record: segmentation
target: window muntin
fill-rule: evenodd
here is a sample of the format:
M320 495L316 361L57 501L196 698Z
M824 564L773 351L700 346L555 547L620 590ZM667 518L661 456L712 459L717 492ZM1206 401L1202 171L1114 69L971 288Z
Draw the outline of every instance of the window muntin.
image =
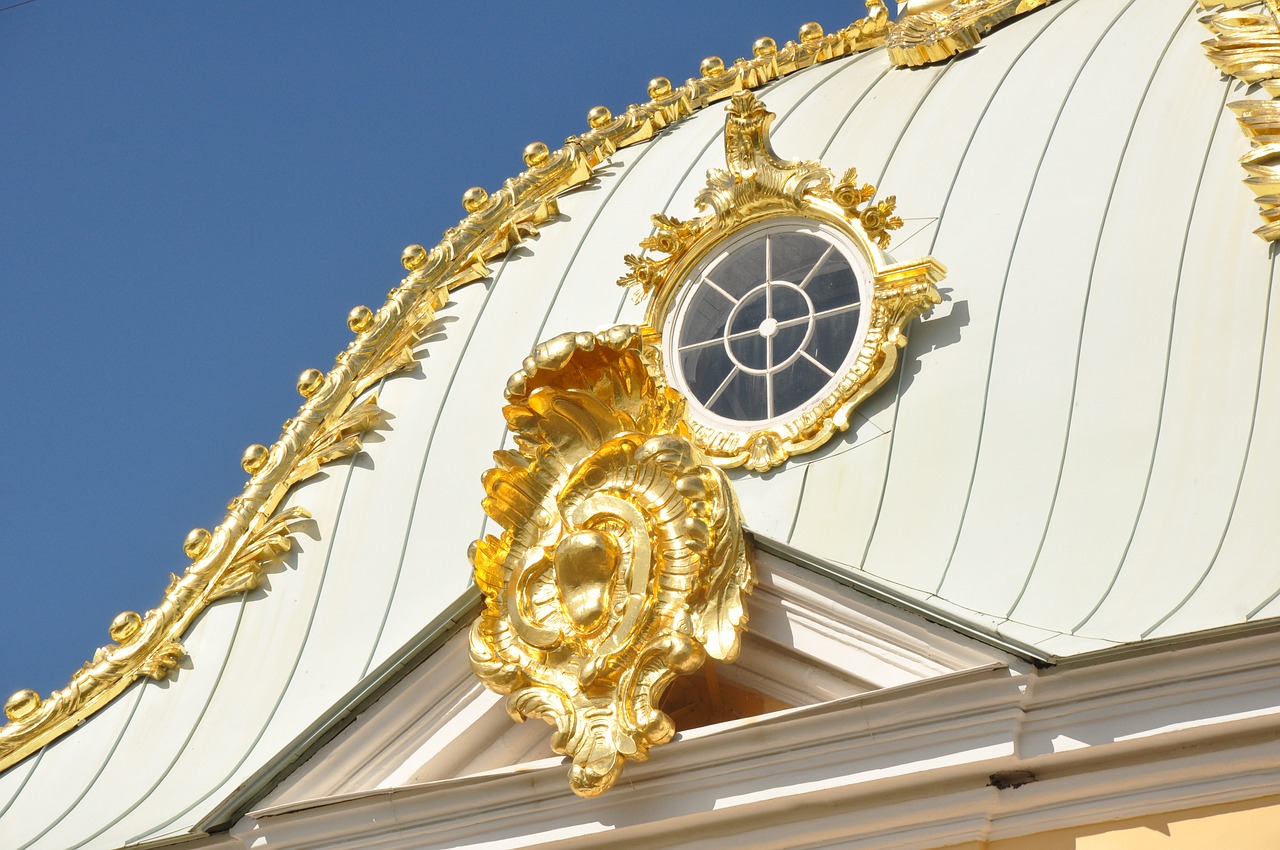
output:
M688 396L691 410L701 421L730 431L752 430L793 419L831 392L853 363L866 332L868 313L863 304L871 272L849 237L830 225L805 218L782 218L747 227L712 251L691 273L664 323L664 349L673 384Z

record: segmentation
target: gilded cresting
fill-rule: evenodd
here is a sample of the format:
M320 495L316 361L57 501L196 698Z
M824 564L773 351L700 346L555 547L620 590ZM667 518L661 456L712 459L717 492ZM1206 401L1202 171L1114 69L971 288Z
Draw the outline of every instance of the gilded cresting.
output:
M943 61L976 48L985 34L1015 17L1046 5L1053 0L910 0L901 12L899 20L894 24L887 40L887 48L891 61L901 67L913 67Z
M524 149L527 170L492 193L474 187L462 199L468 216L429 251L415 244L404 251L403 264L409 273L377 312L358 306L347 320L356 337L328 373L308 369L297 384L306 401L272 446L255 445L246 450L242 464L251 477L241 495L231 501L225 519L212 532L197 528L188 537L183 550L191 560L181 576L173 576L159 606L143 615L125 611L108 629L113 643L99 649L65 687L43 698L29 689L16 692L4 705L8 723L0 729L0 770L4 770L85 721L141 677L164 678L185 655L180 638L211 602L252 589L265 569L288 550L291 531L307 518L301 511L279 509L288 489L316 473L320 465L360 451L360 435L378 423L381 414L371 393L378 381L416 365L419 347L449 291L486 277L489 263L529 237L558 210L554 199L589 179L593 169L619 149L640 142L711 103L814 65L882 45L889 30L889 14L882 0L867 0L868 16L830 35L814 22L801 27L798 40L781 46L767 36L754 43L753 57L726 64L716 56L702 61L701 76L676 87L663 77L650 82L648 103L633 105L616 117L606 107L595 107L588 115L589 132L571 138L557 151L537 142Z
M1254 194L1264 223L1253 232L1268 242L1280 241L1280 103L1277 99L1280 95L1280 1L1212 3L1200 0L1202 8L1219 10L1200 19L1214 36L1203 43L1208 57L1222 72L1252 86L1260 87L1265 96L1238 100L1228 104L1253 148L1239 160L1247 176L1244 182Z
M637 299L650 298L646 317L650 334L657 339L679 290L689 284L689 272L710 253L746 227L775 218L797 216L830 225L846 235L863 255L874 276L866 284L871 320L854 361L823 396L783 423L734 430L691 417L689 426L697 445L721 466L766 471L795 455L813 450L850 425L852 411L888 379L906 342L904 326L942 300L936 288L946 269L930 256L904 263L889 263L882 250L902 221L893 214L897 202L893 195L874 203L875 187L858 181L856 169L849 169L838 181L830 170L814 161L782 161L772 149L769 134L773 116L750 91L735 94L728 110L724 142L727 168L712 170L695 206L708 214L684 222L664 215L653 215L656 234L640 242L643 249L667 256L631 255L625 259L631 271L617 282L634 288Z

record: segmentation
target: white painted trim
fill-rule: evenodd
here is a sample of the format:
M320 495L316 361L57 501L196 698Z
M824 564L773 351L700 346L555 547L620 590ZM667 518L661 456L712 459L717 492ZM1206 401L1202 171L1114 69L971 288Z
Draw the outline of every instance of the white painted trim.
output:
M751 619L740 661L717 668L722 679L793 705L806 706L994 664L1030 669L1025 663L859 593L765 552L756 557L759 582L749 604ZM504 699L484 688L471 673L467 659L467 633L462 630L358 717L352 725L279 784L262 802L269 807L295 801L446 779L518 765L549 756L550 728L537 722L515 727L506 712Z
M719 848L749 843L753 847L933 848L964 841L1010 837L1069 826L1264 796L1280 788L1280 638L1266 634L1222 646L1188 647L1162 658L1109 663L1090 668L1012 673L999 665L684 734L644 764L630 765L621 785L598 800L578 800L567 791L563 764L551 759L499 773L277 807L255 812L232 832L248 847L270 850L306 847L361 848L458 847L613 846ZM987 785L992 773L1013 769L1034 771L1039 780L1017 789L997 790Z

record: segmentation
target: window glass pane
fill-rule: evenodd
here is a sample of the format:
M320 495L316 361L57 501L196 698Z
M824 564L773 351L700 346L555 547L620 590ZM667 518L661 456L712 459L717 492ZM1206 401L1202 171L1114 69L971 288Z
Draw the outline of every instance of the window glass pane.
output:
M688 393L707 411L733 422L753 423L785 415L814 402L840 374L857 340L862 307L859 280L846 253L851 248L823 229L798 225L793 230L767 225L756 235L741 240L713 260L688 283L689 290L677 304L673 330L676 352L671 361Z
M775 411L781 413L798 407L808 401L825 386L831 377L803 358L799 358L786 371L776 377L774 388L774 401Z
M736 299L741 299L751 290L763 283L765 279L765 240L761 238L738 247L716 265L709 269L704 276Z
M737 370L722 395L710 408L713 413L737 421L758 421L767 418L767 388L765 376L753 375Z

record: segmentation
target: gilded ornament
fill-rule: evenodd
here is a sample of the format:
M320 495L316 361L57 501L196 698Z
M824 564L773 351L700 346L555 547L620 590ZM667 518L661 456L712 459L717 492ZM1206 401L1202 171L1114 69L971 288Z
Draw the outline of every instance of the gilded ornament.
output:
M718 77L725 73L725 66L723 60L718 56L711 56L704 59L700 65L700 73L705 77Z
M656 352L633 326L620 326L600 334L565 334L539 346L508 383L505 415L518 450L496 452L497 467L485 474L484 510L504 528L500 537L486 536L471 548L476 580L486 604L470 635L470 663L485 685L508 696L508 710L517 718L538 717L553 725L552 748L573 758L569 784L576 794L590 798L614 785L626 759L645 760L651 747L670 741L676 729L658 704L674 677L697 670L708 657L729 662L737 658L746 617L743 598L755 584L736 500L728 479L697 450L683 423L684 400L659 377Z
M1273 97L1280 95L1280 31L1277 27L1276 3L1252 3L1249 8L1232 8L1206 17L1201 21L1215 36L1203 44L1209 59L1223 72L1249 84L1259 84Z
M297 391L305 398L309 398L317 393L323 387L325 374L318 369L310 368L301 373L297 382Z
M366 306L361 305L352 309L348 315L347 322L348 328L353 332L358 334L363 332L369 328L372 324L374 316L373 311Z
M588 126L593 129L600 129L611 124L613 120L613 116L610 110L606 107L601 105L593 108L589 111L587 116Z
M112 640L121 644L131 641L140 631L142 624L142 617L134 611L126 611L117 616L113 621L109 629L109 634Z
M212 538L211 534L207 529L201 528L197 528L190 531L183 543L183 550L187 557L195 559L200 557L207 550Z
M1046 5L1053 0L941 0L912 0L900 14L899 19L890 26L886 43L891 62L900 67L913 67L942 61L975 48L986 33L1017 16Z
M766 36L759 39L753 44L753 56L759 58L772 56L776 55L778 49L776 41L771 37Z
M1264 223L1253 232L1268 243L1280 240L1280 102L1276 99L1280 94L1280 0L1267 0L1263 3L1243 4L1231 3L1228 9L1205 17L1201 21L1215 36L1202 44L1209 59L1223 73L1234 77L1249 85L1258 85L1268 93L1266 98L1238 100L1228 104L1253 149L1239 160L1247 176L1243 182L1253 193ZM1201 1L1202 7L1222 6Z
M532 168L536 168L544 166L550 160L550 153L546 144L541 142L534 142L527 146L523 153L523 159L526 165Z
M268 456L268 449L264 446L260 444L253 444L246 448L241 459L241 465L244 471L252 475L258 472L266 463Z
M661 214L653 216L654 234L639 243L645 253L624 257L629 271L618 284L634 287L637 301L648 298L647 321L652 333L663 334L667 318L693 267L745 228L773 219L804 220L829 226L846 236L860 252L872 273L869 324L850 369L822 398L787 421L758 427L746 422L740 430L690 417L689 427L696 444L719 465L764 471L817 447L850 426L853 409L888 379L906 342L904 326L942 300L936 288L946 269L930 256L905 263L891 263L881 250L889 245L891 231L901 227L893 195L874 203L876 187L858 182L856 170L850 168L838 182L830 170L815 161L783 161L773 152L768 133L773 116L751 92L738 92L729 106L724 139L727 170L713 169L695 203L702 216L685 221Z
M428 258L428 254L425 248L421 245L415 244L411 244L403 250L401 259L402 265L407 271L416 271L422 269Z
M808 22L800 27L798 34L801 43L806 44L812 44L822 39L824 34L822 26L816 22Z
M28 689L23 689L10 696L6 702L4 709L7 719L14 722L21 722L36 712L40 708L41 700L37 693Z
M592 127L549 155L546 163L509 179L492 194L473 189L464 205L468 215L430 250L416 244L405 248L401 260L408 274L373 315L371 323L338 358L322 386L284 426L281 436L269 447L250 447L241 463L252 476L241 495L230 500L225 520L213 531L209 551L168 584L162 604L146 614L135 641L127 649L114 645L99 649L66 687L43 698L23 690L10 699L6 714L10 722L0 729L0 772L87 720L141 676L164 675L181 656L178 640L208 604L223 570L233 563L250 568L239 554L248 551L264 556L277 547L248 547L275 518L288 489L316 470L322 457L339 458L342 450L358 450L352 429L378 422L367 408L353 420L346 417L359 397L383 379L417 365L415 353L452 290L486 277L489 263L536 233L557 212L556 198L589 180L593 169L621 148L648 140L664 128L699 111L736 88L754 88L828 60L883 45L888 29L888 12L883 0L867 0L868 15L845 28L821 38L817 51L791 43L732 65L718 79L692 79L677 87L661 76L649 82L649 102L632 106L604 127ZM334 442L332 428L343 421L347 436ZM302 519L291 514L287 529Z
M488 193L481 187L471 187L463 194L462 203L464 209L469 213L473 213L478 211L484 207L489 201Z

